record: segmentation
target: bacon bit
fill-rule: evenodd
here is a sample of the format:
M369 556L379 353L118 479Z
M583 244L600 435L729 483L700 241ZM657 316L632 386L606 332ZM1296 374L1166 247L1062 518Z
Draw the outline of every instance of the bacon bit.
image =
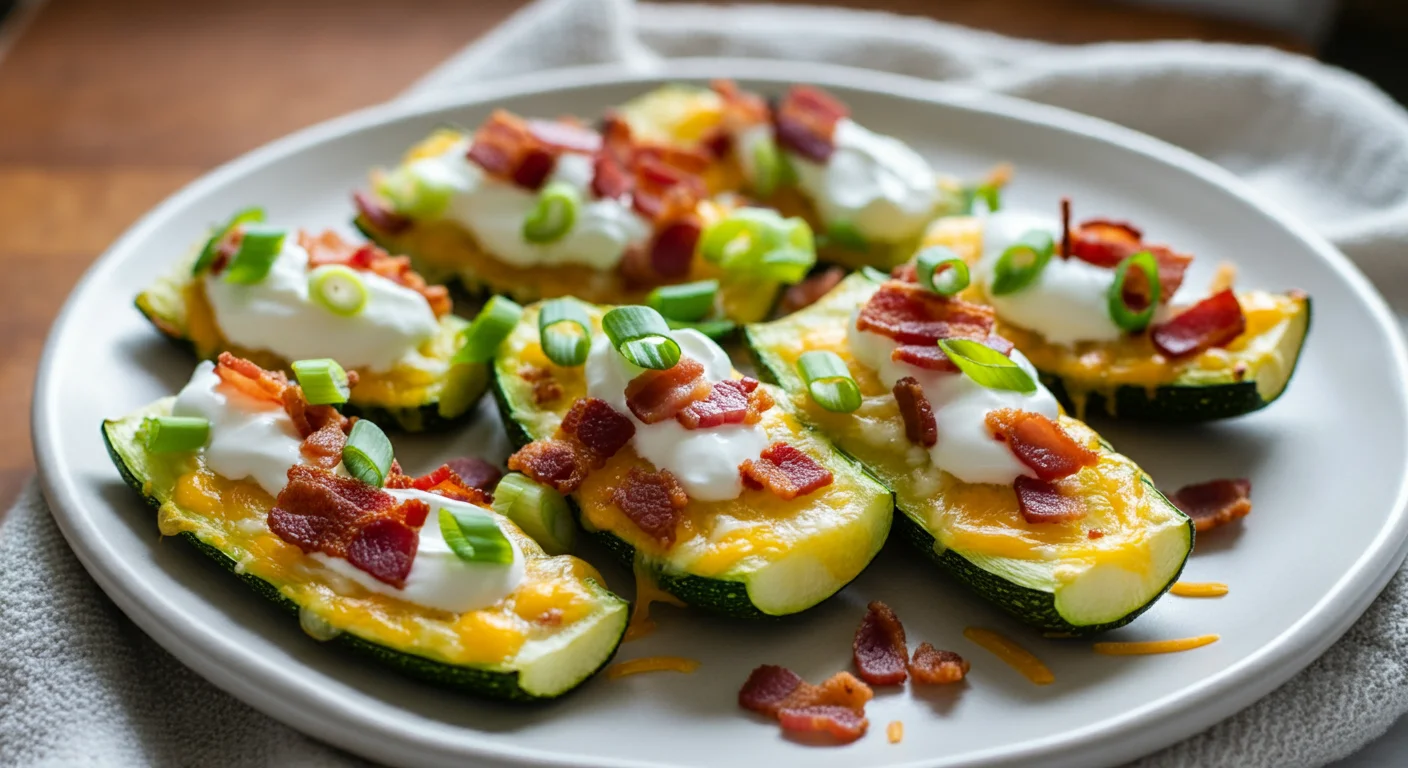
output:
M1057 486L1042 480L1023 476L1017 478L1014 485L1020 513L1025 521L1030 524L1062 523L1082 519L1087 513L1085 507L1079 498L1062 494Z
M1095 465L1099 460L1099 454L1073 439L1058 423L1038 413L1013 409L1001 409L988 412L985 423L996 439L1007 442L1014 455L1035 472L1039 480L1052 481L1074 474L1084 467Z
M707 189L701 177L687 169L671 163L670 159L678 162L678 157L672 156L666 157L657 152L645 153L638 151L633 162L635 178L631 202L636 211L659 226L679 218L684 214L693 212L698 202L707 196Z
M647 370L628 383L625 392L628 407L635 416L646 424L654 424L673 418L682 410L694 402L708 397L711 390L709 382L703 378L704 368L698 361L682 356L676 365L666 370Z
M1151 337L1156 348L1167 357L1176 358L1191 355L1210 348L1225 346L1246 331L1246 317L1234 293L1228 289L1204 299L1166 322L1151 327Z
M714 384L707 398L692 403L676 415L677 420L688 429L708 428L728 424L756 424L761 418L761 414L775 403L766 390L759 388L759 382L751 377L745 377L739 380L726 380Z
M1103 531L1096 529L1089 530L1087 535L1088 539L1093 540L1097 540L1104 537Z
M923 642L916 650L908 668L916 684L949 684L963 680L970 668L969 662L955 652L937 649L928 642Z
M518 369L517 373L519 377L531 383L534 400L536 405L544 405L555 401L562 396L562 389L550 370L532 365L524 365Z
M919 368L938 372L959 373L960 370L937 345L918 345L907 344L897 346L891 353L892 361L905 363ZM986 338L976 339L985 345L1005 355L1009 355L1014 347L1013 343L1005 338L991 333Z
M824 271L810 276L798 283L787 288L781 299L777 312L779 316L790 314L813 304L838 285L846 273L842 267L830 267Z
M673 543L680 510L688 504L688 497L673 475L665 470L650 472L633 466L621 485L613 491L612 500L643 532L667 546Z
M744 91L732 80L718 79L711 82L710 86L724 101L724 123L730 128L736 130L760 124L768 123L771 119L770 110L765 99L758 95Z
M874 601L868 604L868 609L853 638L853 662L861 679L871 685L893 685L903 683L907 678L906 669L909 661L904 628L893 611L884 602Z
M395 212L370 193L358 190L353 195L354 205L361 218L373 228L380 232L393 235L401 233L410 228L413 222L409 217Z
M487 504L492 500L489 493L469 484L447 463L427 474L416 478L408 477L401 473L398 464L386 480L386 487L397 489L413 489L423 491L474 504ZM494 481L497 482L498 470L485 462L483 462L495 475ZM474 461L482 461L477 459L458 459L457 462Z
M803 732L825 732L842 742L852 742L864 735L868 727L868 720L862 715L846 707L830 705L815 705L804 707L784 709L778 713L778 720L784 730Z
M891 281L884 284L863 307L857 319L857 330L877 332L903 344L934 346L939 339L952 338L988 339L994 324L994 311L990 308L932 293L914 284Z
M485 460L477 457L460 457L448 461L446 465L460 480L464 485L488 494L492 494L503 474L496 466Z
M603 400L592 398L579 398L564 417L560 427L561 434L572 436L594 456L594 465L599 466L630 442L637 430L629 418L617 412Z
M537 190L543 185L555 166L557 154L562 150L550 146L539 138L524 120L504 110L496 110L475 133L467 156L490 174L530 190Z
M593 194L600 199L618 199L630 193L634 183L634 179L622 164L614 158L604 155L599 155L594 162L592 189Z
M1062 226L1062 236L1060 248L1060 254L1063 259L1068 259L1072 256L1071 221L1071 205L1069 197L1062 197L1060 203Z
M834 480L832 473L805 453L785 443L777 442L763 450L759 460L746 459L739 468L745 485L754 489L766 489L783 500L791 500L830 485Z
M797 85L791 88L775 110L773 117L775 135L779 145L817 163L826 163L834 150L834 134L837 123L849 115L849 109L829 94L815 87Z
M912 377L904 377L897 381L892 390L905 425L906 436L910 442L926 447L932 447L937 441L937 427L931 404L927 399L918 381Z
M1250 481L1244 478L1232 479L1218 479L1182 487L1167 498L1194 521L1196 531L1200 533L1211 530L1245 516L1251 511L1250 490Z
M282 372L267 371L249 360L235 356L229 352L222 352L218 357L214 372L222 381L241 393L255 399L273 402L282 405L284 389L288 386L288 379Z
M702 232L698 217L690 214L658 229L649 246L650 263L656 275L666 278L680 278L688 274L694 257L696 247Z
M1177 253L1166 246L1143 243L1142 232L1128 223L1094 218L1083 223L1071 236L1067 253L1096 266L1115 268L1124 258L1141 251L1149 251L1154 257L1157 264L1161 291L1160 301L1165 304L1182 284L1186 270L1193 260L1191 256ZM1150 290L1143 283L1143 272L1131 271L1126 283L1126 300L1136 307L1141 298L1146 307Z
M810 685L788 669L772 665L764 665L754 669L739 692L739 703L741 707L778 719L784 729L798 731L823 731L845 741L851 741L863 734L868 724L864 716L864 707L874 694L865 683L846 672L839 672L819 686Z
M570 493L580 487L590 469L591 458L585 449L570 440L541 440L527 444L510 457L507 463L508 470L522 472L538 482L552 487L561 493Z
M537 140L551 149L564 152L572 152L580 154L593 154L599 151L602 145L602 136L594 130L572 122L530 119L526 121L528 132Z
M306 437L300 447L300 453L311 465L330 470L336 467L342 461L342 452L348 437L339 424L329 423Z
M382 518L374 520L361 528L347 546L346 555L348 562L379 580L400 589L404 587L418 547L418 536L415 530L400 520ZM423 502L412 500L421 508L429 509ZM422 523L425 516L421 513Z
M326 230L315 236L303 230L299 234L299 244L310 254L309 269L327 265L340 265L373 273L420 293L426 300L436 317L444 316L452 310L452 301L446 287L428 285L424 278L412 269L409 258L404 256L392 256L382 249L372 244L356 244L345 240L333 230Z
M763 665L754 669L740 690L738 699L740 707L766 715L775 716L787 699L800 687L808 685L790 669L774 665Z

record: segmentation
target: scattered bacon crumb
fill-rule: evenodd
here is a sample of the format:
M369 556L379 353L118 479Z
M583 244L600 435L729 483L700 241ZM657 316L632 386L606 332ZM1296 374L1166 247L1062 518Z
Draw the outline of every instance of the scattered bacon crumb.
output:
M1056 422L1039 413L1014 409L1001 409L988 412L985 424L996 438L1006 442L1014 455L1035 472L1038 480L1053 481L1074 474L1084 467L1093 466L1099 461L1099 454L1076 441Z
M739 692L739 703L741 707L778 719L785 730L826 732L843 741L851 741L863 735L868 725L863 709L874 693L865 683L846 672L839 672L819 686L810 685L785 667L765 665L754 669Z
M492 499L490 493L470 484L447 463L424 475L414 478L408 477L401 472L398 462L386 478L385 487L396 489L411 489L423 491L474 504L488 504ZM495 472L494 483L498 478L498 470L482 461L490 471ZM457 459L456 462L481 461L477 459Z
M524 365L518 369L517 373L520 378L531 383L534 402L538 405L544 405L554 402L562 396L563 390L551 371L545 368L529 365Z
M710 85L712 90L720 96L724 103L724 123L730 129L736 131L752 126L769 123L771 116L771 112L765 99L756 94L744 91L732 80L716 79Z
M779 145L817 163L826 163L834 150L833 136L837 123L849 115L849 108L824 91L810 86L798 85L792 87L778 105L773 116L775 134Z
M884 284L867 302L858 315L856 328L862 331L871 331L888 337L902 344L933 346L941 339L962 338L984 341L991 335L995 320L994 312L991 308L932 293L914 284L892 280Z
M1030 524L1061 523L1082 519L1087 512L1081 500L1074 496L1063 494L1057 485L1041 480L1024 476L1016 478L1014 485L1020 513L1025 521Z
M1148 250L1157 262L1160 287L1160 303L1166 303L1181 285L1186 271L1192 260L1191 256L1178 253L1165 246L1145 243L1140 230L1125 222L1100 219L1084 221L1070 236L1070 241L1063 250L1067 253L1096 266L1113 268L1129 255ZM1148 306L1149 286L1144 285L1142 272L1131 271L1126 281L1126 300L1135 306Z
M701 429L730 424L755 424L761 419L761 414L774 404L772 397L765 389L759 388L759 382L750 376L737 380L726 380L713 384L708 396L701 400L694 401L676 415L676 419L688 429Z
M562 120L528 119L525 124L531 135L550 149L581 154L593 154L599 151L602 145L602 137L597 132L579 124Z
M853 643L853 662L861 679L871 685L891 685L903 683L907 678L906 670L909 660L904 628L893 611L884 602L874 601L869 603L867 612L856 631Z
M1226 346L1246 330L1246 317L1232 289L1227 289L1204 299L1165 322L1151 327L1151 336L1155 347L1163 354L1171 358L1177 358L1195 354L1210 348Z
M688 274L693 261L696 247L702 233L702 226L698 217L691 213L668 224L658 228L651 241L649 248L649 260L655 274L664 278L681 278Z
M467 157L482 167L487 173L530 190L537 190L543 185L555 166L558 149L547 144L536 135L524 120L504 110L496 110L475 132Z
M1196 531L1200 533L1211 530L1245 516L1251 511L1250 490L1250 481L1244 478L1232 479L1218 479L1182 487L1167 498L1194 521Z
M214 371L222 381L243 394L255 399L270 401L282 405L284 390L288 385L287 377L281 372L267 371L251 361L236 356L228 352L223 352L219 355Z
M847 273L840 267L831 267L823 271L810 276L798 283L787 288L780 301L777 314L781 316L790 314L813 304L838 285Z
M570 493L580 487L590 469L590 456L586 455L586 449L571 441L551 439L532 442L524 446L509 458L507 465L510 470L522 472L538 482L552 487L561 493Z
M612 499L616 506L644 532L667 546L673 543L680 510L688 504L688 497L673 475L665 470L650 472L633 466L620 486L613 490Z
M369 192L359 191L354 192L353 198L355 207L361 217L376 230L383 233L392 235L399 234L410 228L412 221L408 216L397 213Z
M905 425L906 436L910 442L926 447L931 447L937 442L937 427L932 408L917 380L912 377L903 377L896 382L893 392Z
M864 735L868 727L868 721L864 716L849 708L835 705L812 705L781 710L776 717L784 730L800 732L824 732L842 742L854 741Z
M495 465L483 459L476 457L462 457L449 460L446 464L449 468L465 485L491 495L502 477L502 471Z
M903 344L895 347L891 354L892 361L905 363L919 368L938 372L959 373L959 369L937 345ZM1001 336L990 334L986 338L976 339L985 345L1005 355L1009 355L1014 347L1013 343Z
M908 667L910 673L917 684L949 684L963 680L970 668L969 662L955 652L937 649L928 642L923 642L915 651Z
M790 500L813 492L831 484L834 479L832 473L805 453L785 443L777 442L763 450L758 460L746 459L739 468L745 485L755 489L765 488L781 499Z
M617 412L605 401L595 398L579 398L564 417L560 427L561 434L572 436L594 456L594 466L599 466L629 443L635 434L636 428L629 418Z
M347 435L339 424L329 423L306 437L300 447L300 453L310 465L330 470L336 467L342 460L342 453L347 441Z
M627 406L637 418L646 424L653 424L673 418L682 410L695 401L707 398L711 388L709 382L703 377L704 369L702 364L688 357L681 357L676 365L666 370L647 370L628 383L625 391Z

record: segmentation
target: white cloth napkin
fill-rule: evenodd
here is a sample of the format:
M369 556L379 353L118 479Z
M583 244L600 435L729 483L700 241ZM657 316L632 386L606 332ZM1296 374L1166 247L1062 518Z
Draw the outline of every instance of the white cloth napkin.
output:
M1408 306L1408 283L1400 257L1408 238L1408 116L1375 88L1352 75L1298 57L1264 49L1190 43L1049 46L900 16L827 9L630 4L629 0L548 0L534 4L424 78L406 98L453 91L470 83L555 67L612 62L648 69L673 56L738 56L825 61L970 84L1103 117L1184 146L1231 169L1312 224L1363 267L1402 313ZM120 614L80 568L32 484L0 527L0 706L0 765L349 765L358 761L269 720L214 688L171 658ZM1140 761L1141 768L1231 765L1273 768L1322 765L1345 756L1382 734L1408 707L1408 578L1400 572L1360 621L1322 658L1264 700L1204 733Z

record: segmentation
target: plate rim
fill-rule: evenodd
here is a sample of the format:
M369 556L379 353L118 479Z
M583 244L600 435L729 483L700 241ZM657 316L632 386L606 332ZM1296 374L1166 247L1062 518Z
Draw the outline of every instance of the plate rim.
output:
M54 436L62 427L49 391L59 340L71 322L78 295L99 279L132 244L164 224L185 202L244 174L246 169L283 158L346 134L440 110L470 107L509 97L577 88L715 77L813 83L938 104L1093 138L1171 165L1224 189L1290 232L1342 278L1386 334L1398 380L1408 380L1408 345L1387 303L1358 268L1324 238L1224 168L1172 144L1098 118L1010 96L904 75L822 63L738 58L684 58L646 69L615 63L546 70L475 85L453 95L432 96L420 94L351 112L300 130L241 155L190 182L143 215L94 261L70 292L45 339L31 405L31 435L41 489L63 535L91 577L130 619L187 667L260 712L334 746L391 763L406 757L397 744L414 744L417 757L450 761L467 755L520 765L657 765L651 762L596 759L538 749L416 732L370 718L366 712L286 677L277 664L243 651L212 628L190 620L166 598L133 579L115 549L83 537L79 524L86 513L75 496L76 481L65 474ZM1012 747L1000 746L968 754L967 765L1014 765L1037 758L1086 764L1120 762L1153 752L1223 720L1265 696L1319 657L1364 613L1408 553L1408 477L1401 476L1389 519L1358 559L1305 615L1248 657L1186 689L1097 724ZM899 765L911 768L952 764L936 756ZM1408 435L1408 418L1399 428Z

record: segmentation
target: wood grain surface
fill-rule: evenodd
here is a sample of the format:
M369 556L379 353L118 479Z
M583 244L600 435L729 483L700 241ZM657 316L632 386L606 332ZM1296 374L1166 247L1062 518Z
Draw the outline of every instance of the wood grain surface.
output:
M293 130L391 97L414 79L523 5L523 0L322 0L55 0L18 12L0 30L0 253L0 380L0 477L0 515L33 469L27 418L35 368L49 326L73 284L98 254L142 213L207 169ZM1073 0L856 0L842 4L930 16L1007 33L1064 42L1190 38L1260 43L1296 48L1296 42L1255 28L1171 12Z

